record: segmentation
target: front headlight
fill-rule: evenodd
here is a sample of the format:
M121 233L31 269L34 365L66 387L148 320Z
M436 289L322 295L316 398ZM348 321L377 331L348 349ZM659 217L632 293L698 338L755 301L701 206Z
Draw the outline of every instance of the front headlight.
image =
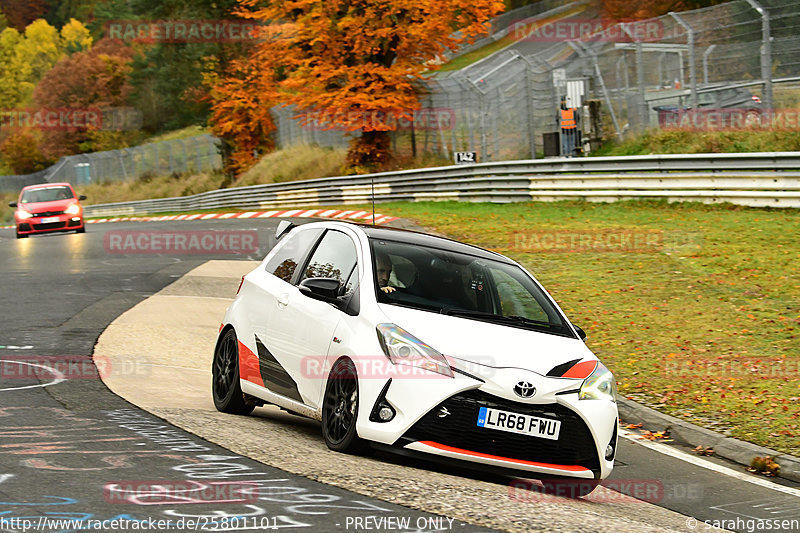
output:
M80 214L81 210L80 205L76 203L72 203L65 211L65 213L71 215L76 215Z
M32 214L27 211L23 209L19 209L17 213L18 218L23 220L28 219L32 217Z
M585 379L580 388L579 399L584 400L606 400L615 401L617 390L615 380L613 374L602 364L599 361L594 371Z
M385 354L393 364L402 364L417 367L444 375L452 378L454 375L444 355L426 344L395 324L383 323L376 326L380 344Z

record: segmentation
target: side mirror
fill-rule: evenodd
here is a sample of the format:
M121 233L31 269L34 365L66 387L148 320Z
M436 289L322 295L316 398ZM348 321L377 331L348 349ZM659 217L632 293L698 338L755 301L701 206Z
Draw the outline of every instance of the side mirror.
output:
M81 201L86 200L87 198L87 196L85 195L79 195L78 200Z
M15 201L8 203L9 207L16 208L18 206L18 202Z
M574 324L572 324L572 325L577 332L581 340L585 342L587 335L585 331L581 328L578 326Z
M339 303L338 295L341 284L339 280L328 278L307 278L300 283L299 288L300 292L306 296L315 299L330 303Z

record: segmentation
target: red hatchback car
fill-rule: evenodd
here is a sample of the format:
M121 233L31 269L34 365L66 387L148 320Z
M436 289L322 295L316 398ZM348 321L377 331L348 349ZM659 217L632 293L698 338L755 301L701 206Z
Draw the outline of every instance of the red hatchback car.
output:
M50 183L27 186L22 189L18 202L12 202L8 205L17 209L14 214L17 238L23 238L33 234L64 231L75 231L79 233L85 233L85 226L83 216L83 209L79 202L87 198L83 195L77 197L70 183Z

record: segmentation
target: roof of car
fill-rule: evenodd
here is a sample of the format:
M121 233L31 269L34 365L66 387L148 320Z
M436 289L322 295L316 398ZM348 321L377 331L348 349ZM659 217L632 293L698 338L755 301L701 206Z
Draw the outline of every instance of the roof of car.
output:
M70 184L65 182L61 182L57 183L43 183L26 186L21 190L28 190L40 188L45 188L61 186L65 186L70 187Z
M411 230L381 226L377 226L359 223L354 223L370 238L380 239L432 247L456 253L462 253L498 261L512 263L511 260L498 253L486 250L482 248L443 237L436 236Z

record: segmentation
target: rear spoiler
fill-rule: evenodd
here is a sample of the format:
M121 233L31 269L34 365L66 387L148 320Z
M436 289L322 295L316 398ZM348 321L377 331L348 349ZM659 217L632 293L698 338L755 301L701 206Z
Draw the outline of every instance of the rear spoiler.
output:
M288 220L282 220L277 227L275 234L276 240L278 240L297 225Z

